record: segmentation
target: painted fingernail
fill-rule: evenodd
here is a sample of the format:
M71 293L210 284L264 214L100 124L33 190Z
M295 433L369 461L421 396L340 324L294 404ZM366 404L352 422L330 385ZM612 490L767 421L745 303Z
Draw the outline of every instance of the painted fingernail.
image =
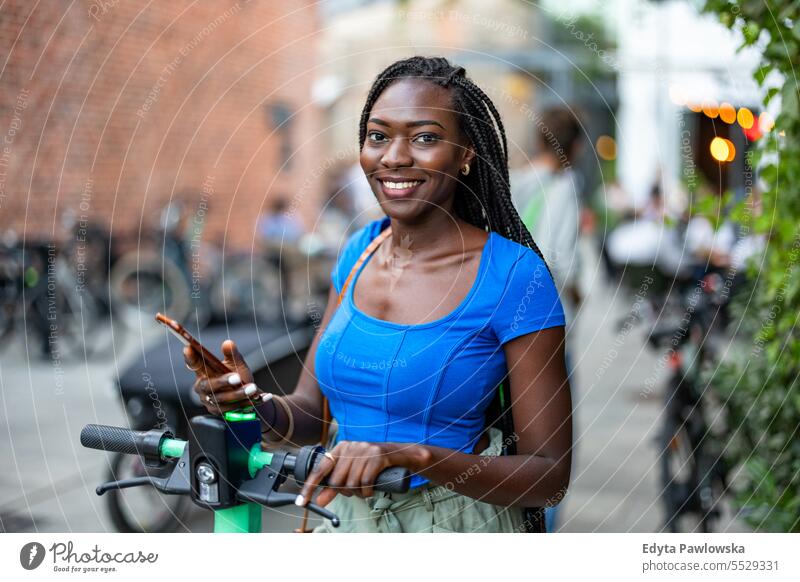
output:
M261 399L263 403L264 403L272 399L273 395L272 393L265 393L261 395Z
M298 495L295 500L295 505L298 506L302 507L305 503L304 497L302 495Z
M251 383L249 384L248 384L244 387L244 391L245 395L250 396L254 395L257 391L258 390L255 384Z
M241 378L239 374L235 373L228 375L228 384L233 386L241 383Z

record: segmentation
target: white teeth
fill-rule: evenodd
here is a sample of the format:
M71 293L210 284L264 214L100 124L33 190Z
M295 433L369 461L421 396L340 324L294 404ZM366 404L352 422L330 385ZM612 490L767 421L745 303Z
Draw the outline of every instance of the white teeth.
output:
M413 187L421 183L421 181L399 182L393 182L383 181L384 186L390 189L404 189Z

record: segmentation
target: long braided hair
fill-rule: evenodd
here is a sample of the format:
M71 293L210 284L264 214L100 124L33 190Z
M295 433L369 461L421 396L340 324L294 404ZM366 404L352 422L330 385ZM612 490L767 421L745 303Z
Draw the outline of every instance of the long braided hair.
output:
M383 91L392 83L402 78L412 78L425 80L450 89L453 109L458 115L461 129L471 142L475 150L474 171L460 178L454 202L454 209L457 215L467 222L486 231L492 231L531 249L544 261L542 254L512 203L509 182L507 142L503 122L493 102L475 83L468 78L463 67L452 65L446 58L417 56L395 62L382 71L374 81L361 114L359 129L359 149L363 148L367 131L367 122L374 104Z

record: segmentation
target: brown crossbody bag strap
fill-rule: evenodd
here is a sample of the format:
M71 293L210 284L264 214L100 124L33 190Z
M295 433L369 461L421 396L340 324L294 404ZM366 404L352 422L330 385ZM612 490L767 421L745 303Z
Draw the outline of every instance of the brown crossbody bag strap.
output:
M384 230L367 246L351 269L339 293L337 306L341 304L352 280L365 261L370 257L385 239L391 235L391 225ZM322 401L322 419L323 423L320 443L323 447L327 444L331 420L331 414L328 399L323 394ZM308 509L305 508L301 526L297 531L299 533L308 533L313 530L307 529Z

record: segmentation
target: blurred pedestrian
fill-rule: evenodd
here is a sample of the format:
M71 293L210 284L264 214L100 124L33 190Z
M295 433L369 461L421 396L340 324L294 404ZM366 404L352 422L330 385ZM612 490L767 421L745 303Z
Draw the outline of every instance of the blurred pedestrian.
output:
M557 108L545 111L539 119L537 135L537 152L528 165L511 173L512 198L520 215L536 241L549 264L560 293L569 323L582 299L578 282L579 263L578 244L580 213L580 193L583 179L573 166L581 150L581 125L576 115L567 109Z
M573 166L581 150L582 127L579 120L573 112L562 107L545 110L537 124L537 152L527 166L510 174L512 199L524 223L539 246L550 267L561 298L567 324L565 356L568 373L573 382L573 353L574 335L570 330L582 298L578 283L579 265L578 241L581 211L579 202L582 178ZM545 510L548 531L555 531L557 526L558 505Z
M304 233L304 227L297 217L293 214L289 212L289 206L284 197L275 197L265 213L260 218L258 224L258 231L263 241L270 243L285 244L296 244Z

